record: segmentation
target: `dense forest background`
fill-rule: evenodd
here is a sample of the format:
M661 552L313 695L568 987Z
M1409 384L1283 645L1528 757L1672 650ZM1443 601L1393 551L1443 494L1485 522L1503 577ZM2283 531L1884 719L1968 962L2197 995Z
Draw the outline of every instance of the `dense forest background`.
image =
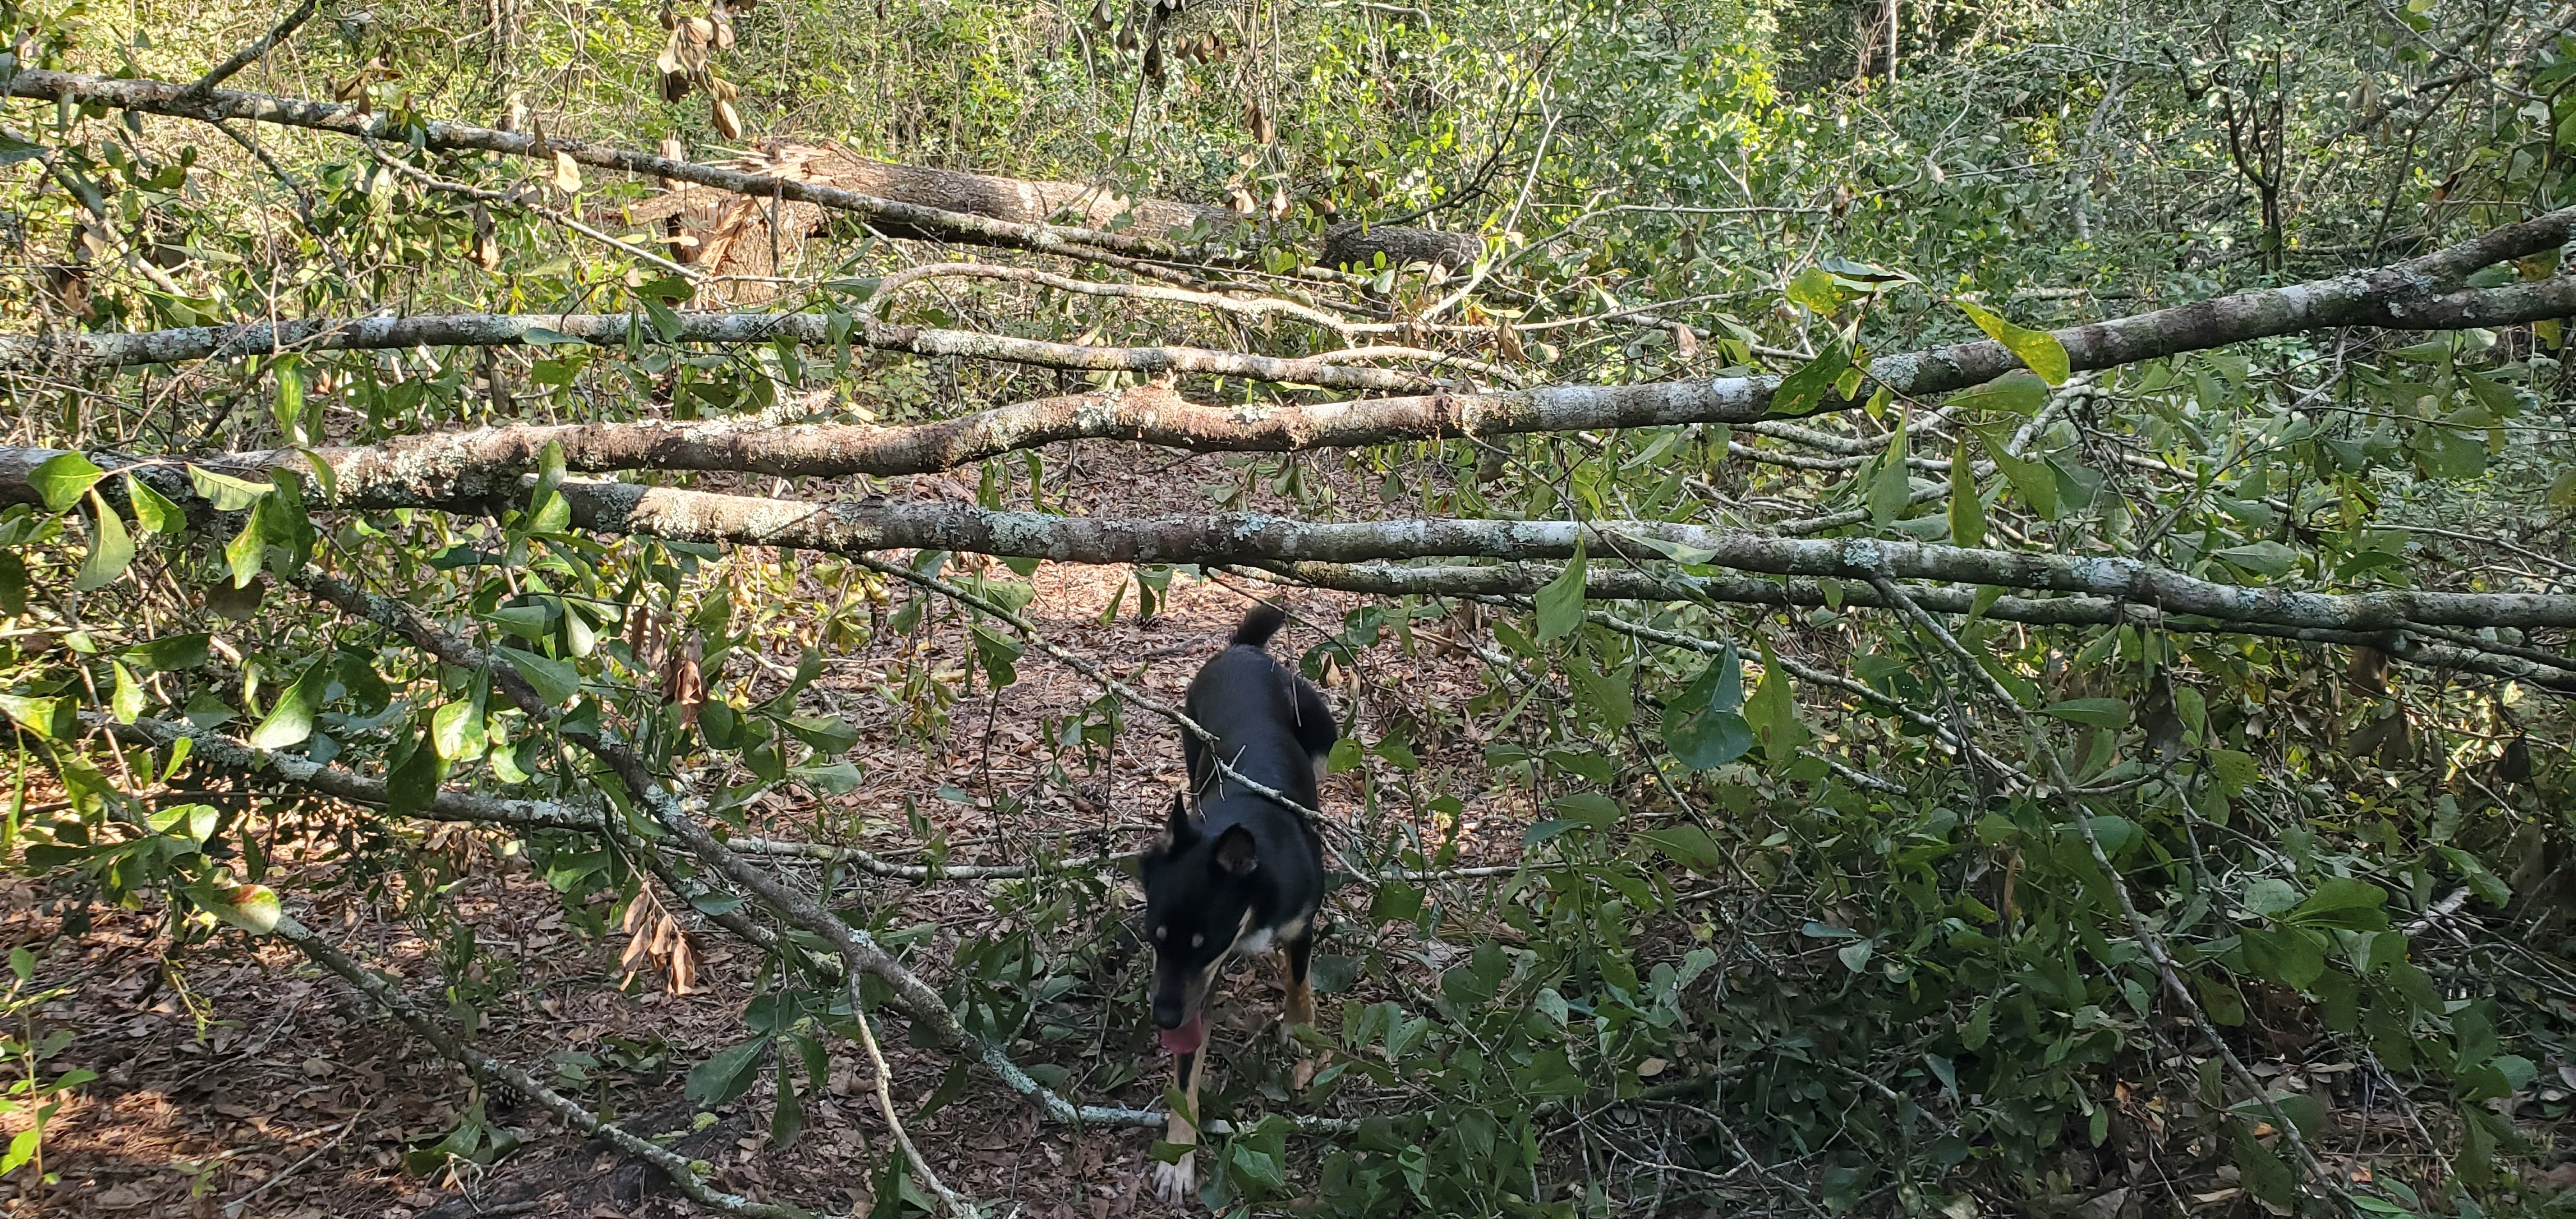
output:
M803 0L303 0L298 6L0 2L0 711L7 713L0 1201L14 1215L1471 1215L2547 1215L2576 1210L2576 758L2576 402L2567 371L2576 7L2512 0L2130 3ZM1316 817L1336 879L1316 969L1323 1019L1283 1043L1269 964L1229 972L1196 1150L1163 1142L1167 1076L1146 1017L1132 868L1179 788L1180 688L1255 599L1293 611L1282 654L1327 690L1343 728ZM1148 1182L1188 1154L1196 1193L1167 1203Z

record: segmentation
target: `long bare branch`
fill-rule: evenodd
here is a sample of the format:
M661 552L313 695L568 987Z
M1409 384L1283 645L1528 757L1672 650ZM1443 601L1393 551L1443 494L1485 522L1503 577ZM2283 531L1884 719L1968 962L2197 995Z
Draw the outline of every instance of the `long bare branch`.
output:
M568 339L610 346L624 345L632 334L646 340L745 346L780 341L819 347L845 340L857 346L923 356L993 360L1069 370L1131 373L1144 376L1195 374L1383 392L1418 391L1441 383L1419 374L1339 363L1331 355L1285 358L1178 345L1120 347L1062 343L984 333L851 319L839 334L835 318L815 313L766 314L678 312L676 333L665 336L644 313L533 315L475 314L292 320L126 334L67 332L37 336L0 336L0 367L106 367L301 352L561 343Z
M2118 555L2072 556L1864 538L1806 539L1662 522L1515 521L1432 518L1320 523L1249 512L1150 518L1068 517L941 504L878 501L818 504L569 479L562 486L578 526L693 542L762 544L847 553L900 549L936 549L1090 563L1262 564L1458 557L1523 560L1568 557L1580 545L1594 555L1661 560L1658 542L1709 566L1770 575L1864 581L1875 576L2084 594L2219 620L2353 631L2390 630L2409 624L2576 627L2576 595L2406 590L2345 594L2218 583Z
M1936 612L2043 626L2121 625L2172 632L2246 634L2327 645L2374 648L2415 665L2523 681L2558 694L2576 696L2576 661L2481 641L2473 645L2456 633L2415 623L2381 630L2344 630L2167 613L2149 605L2102 596L1997 597L1980 609L1975 588L1910 584L1907 595ZM1547 564L1436 565L1297 563L1253 567L1273 578L1313 587L1384 596L1526 598L1553 580L1562 569ZM1794 607L1840 605L1879 609L1890 608L1871 585L1845 585L1830 597L1818 580L1694 575L1597 566L1586 570L1587 597L1596 600ZM1656 642L1705 650L1709 643L1607 622L1614 629ZM1816 670L1796 673L1802 680L1828 682L1867 698L1874 694L1844 678Z
M558 487L577 529L685 542L763 545L853 555L892 550L943 550L1094 564L1351 564L1390 560L1461 558L1523 561L1568 558L1580 548L1599 559L1654 562L1683 554L1692 564L1771 576L1863 582L1883 578L2085 595L2222 624L2258 624L2343 632L2396 632L2414 625L2541 628L2576 626L2576 595L2514 592L2469 593L2411 589L2350 593L2220 583L2121 555L2067 555L1855 537L1819 539L1656 521L1546 521L1434 518L1319 523L1253 512L1151 517L1080 517L884 499L821 503L696 491L603 480L565 479ZM41 503L32 475L51 450L0 448L0 502ZM425 485L412 507L486 511L497 504L491 493L464 498ZM167 465L142 467L172 499L195 500L187 480Z

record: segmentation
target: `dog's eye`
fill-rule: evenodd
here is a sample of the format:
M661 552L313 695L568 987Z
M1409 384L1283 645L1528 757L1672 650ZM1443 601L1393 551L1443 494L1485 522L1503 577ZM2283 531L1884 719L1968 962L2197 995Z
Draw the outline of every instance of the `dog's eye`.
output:
M1168 937L1168 926L1155 928L1153 933L1154 939L1158 942L1165 941Z
M1205 942L1205 938L1204 934L1194 934L1192 938L1191 944L1193 948L1203 947Z

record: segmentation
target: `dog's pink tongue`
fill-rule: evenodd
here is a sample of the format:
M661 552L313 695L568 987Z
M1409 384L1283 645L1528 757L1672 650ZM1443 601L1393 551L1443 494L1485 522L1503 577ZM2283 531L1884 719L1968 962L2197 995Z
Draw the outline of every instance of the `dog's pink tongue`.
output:
M1163 1048L1169 1053L1176 1055L1192 1053L1200 1049L1203 1044L1205 1035L1202 1015L1195 1014L1180 1027L1160 1031L1159 1037Z

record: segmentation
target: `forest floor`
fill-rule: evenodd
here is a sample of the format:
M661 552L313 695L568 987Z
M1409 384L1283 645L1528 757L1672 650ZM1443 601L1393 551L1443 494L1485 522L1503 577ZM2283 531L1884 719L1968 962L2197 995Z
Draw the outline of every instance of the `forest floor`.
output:
M409 1171L404 1155L438 1141L479 1098L462 1073L284 945L229 934L169 961L166 920L147 912L93 907L89 932L63 940L37 981L77 987L41 1010L41 1023L76 1033L52 1069L84 1066L101 1073L52 1119L44 1165L61 1179L39 1196L0 1196L0 1214L447 1218L524 1213L610 1217L689 1213L658 1175L499 1093L479 1096L489 1123L528 1140L498 1163ZM760 959L693 914L685 920L701 961L696 992L675 995L659 973L621 968L625 934L584 935L544 876L490 834L440 828L419 843L463 865L440 904L471 923L505 975L482 1009L481 1047L545 1078L563 1054L583 1054L600 1091L580 1093L643 1134L680 1133L679 1150L715 1165L721 1187L829 1212L872 1211L871 1175L889 1147L855 1047L833 1045L830 1087L804 1101L805 1130L782 1147L768 1138L775 1078L705 1116L682 1093L689 1067L741 1040ZM980 680L925 742L880 691L904 641L879 636L828 661L801 709L839 711L859 724L865 782L848 795L770 797L762 832L918 858L915 809L947 838L954 862L1026 861L1029 835L1086 832L1079 842L1132 851L1151 841L1181 780L1177 736L1168 721L1131 705L1107 767L1070 788L1046 786L1025 812L995 814L995 793L1027 795L1043 761L1045 717L1079 717L1101 690L1031 648L998 698ZM1163 1212L1147 1184L1156 1130L1058 1128L980 1071L966 1094L927 1116L912 1116L947 1075L948 1056L901 1046L887 1044L905 1124L949 1186L1011 1215L1079 1219ZM1125 568L1042 567L1027 615L1052 638L1174 706L1200 661L1219 647L1261 586L1176 577L1159 615L1140 621ZM391 878L344 875L327 842L280 854L271 881L301 918L440 1008L440 949L371 885ZM1167 1080L1141 1001L1147 958L1139 952L1071 997L1096 1036L1014 1052L1065 1068L1083 1101L1155 1108ZM1076 464L1050 473L1079 489L1049 502L1053 510L1206 511L1205 485L1256 483L1245 507L1294 510L1238 460L1099 442L1050 455ZM1329 691L1347 726L1411 712L1461 722L1458 706L1487 687L1475 658L1426 646L1412 656L1381 647ZM1302 1099L1281 1086L1291 1061L1268 1034L1280 995L1273 963L1234 964L1218 1006L1216 1094L1295 1111ZM1488 792L1481 746L1471 728L1412 741L1423 762L1405 789L1458 795L1461 863L1509 859L1530 816L1527 800ZM937 926L912 955L936 981L959 940L998 933L992 886L860 879L893 926ZM61 928L60 896L14 880L0 895L8 943L42 944ZM1297 617L1274 652L1291 658L1339 626L1356 599L1300 590L1285 597ZM762 664L737 655L717 687L763 693L797 658L788 646ZM930 672L974 664L952 623L916 632ZM1413 935L1368 924L1365 886L1339 891L1338 936ZM1305 472L1350 501L1377 497L1338 461ZM972 498L953 475L886 487L890 493ZM1327 814L1354 815L1357 775L1327 781ZM1133 881L1112 875L1106 919L1133 905ZM819 866L779 864L810 890L823 883ZM1442 963L1442 944L1406 946L1430 969ZM1397 796L1382 815L1402 821L1420 810ZM1123 588L1130 595L1111 624L1102 611Z

